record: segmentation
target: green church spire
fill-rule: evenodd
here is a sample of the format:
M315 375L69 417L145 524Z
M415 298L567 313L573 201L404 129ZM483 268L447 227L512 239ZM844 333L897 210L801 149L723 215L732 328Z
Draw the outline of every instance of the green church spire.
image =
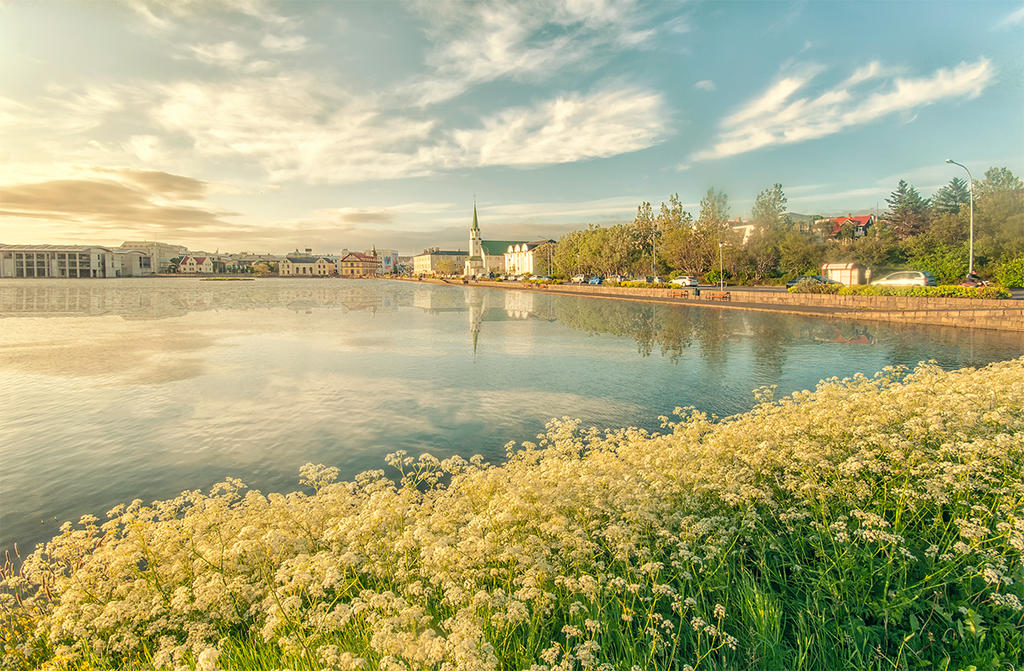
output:
M474 199L474 203L473 218L472 223L471 230L479 230L476 203Z

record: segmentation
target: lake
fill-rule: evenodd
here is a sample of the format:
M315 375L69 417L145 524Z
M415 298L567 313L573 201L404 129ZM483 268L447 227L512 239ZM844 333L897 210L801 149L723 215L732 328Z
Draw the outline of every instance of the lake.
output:
M982 365L1022 354L1021 334L836 321L774 314L382 280L268 279L246 282L206 282L185 277L111 280L0 280L0 552L17 542L23 552L56 533L60 523L89 512L101 516L119 502L173 497L184 489L205 488L229 475L265 492L296 489L298 468L307 461L338 466L346 479L365 469L384 468L384 455L397 450L502 459L508 441L533 440L551 417L571 416L597 427L639 426L654 431L677 406L692 406L722 416L750 409L757 386L778 385L778 395L814 386L820 378L865 373L931 359L946 368Z

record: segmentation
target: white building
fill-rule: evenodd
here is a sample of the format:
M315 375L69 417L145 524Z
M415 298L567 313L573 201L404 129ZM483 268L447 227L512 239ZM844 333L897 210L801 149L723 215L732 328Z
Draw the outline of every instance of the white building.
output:
M550 272L550 260L547 255L552 251L544 246L549 244L554 245L555 240L540 240L508 245L504 255L504 262L505 272L510 275L536 275L538 269L543 268L544 273ZM543 253L541 259L536 258L538 251Z
M366 252L366 254L376 254L378 263L377 274L381 275L395 272L398 265L399 254L398 250L384 250L375 248L370 252Z
M505 258L505 253L510 246L524 243L526 241L502 241L482 240L478 221L476 204L474 202L473 215L470 232L469 254L464 266L464 275L472 277L489 273L506 273Z
M119 250L138 251L150 258L151 272L163 273L167 271L171 261L189 254L188 248L181 245L176 245L153 241L125 241L120 246Z
M0 278L107 278L137 276L152 273L150 258L141 252L113 249L97 246L61 245L0 245Z
M287 257L279 262L278 275L283 276L300 276L309 277L314 276L323 277L333 275L337 272L335 259L324 256L292 256Z

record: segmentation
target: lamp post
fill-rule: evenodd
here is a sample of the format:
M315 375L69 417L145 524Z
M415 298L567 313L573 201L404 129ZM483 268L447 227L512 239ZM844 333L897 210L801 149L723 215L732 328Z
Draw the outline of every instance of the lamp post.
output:
M945 162L962 167L968 174L970 213L969 246L969 275L973 274L973 186L973 178L969 170L966 166L951 159L947 158Z
M720 290L724 290L724 273L723 254L723 250L724 242L720 241L719 243L720 269Z

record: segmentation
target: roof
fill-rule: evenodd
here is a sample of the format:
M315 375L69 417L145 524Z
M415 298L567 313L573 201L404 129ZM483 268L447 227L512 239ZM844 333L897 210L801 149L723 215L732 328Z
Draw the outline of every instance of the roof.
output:
M96 245L56 245L50 244L28 245L18 245L0 244L0 248L13 251L75 251L77 252L98 249L109 252L114 251L107 247Z
M849 221L860 227L865 228L873 223L874 215L869 215L832 217L824 220L833 223L833 234L838 233L843 225Z
M298 264L311 264L315 263L320 260L325 260L329 262L331 261L325 257L303 256L301 257L293 256L291 257L286 257L285 261Z
M434 251L426 251L422 253L414 256L431 256L435 255L458 256L467 256L469 252L463 251L456 251L436 250Z
M517 241L501 241L485 240L480 242L484 253L488 255L504 255L508 247L512 245L524 244L526 241L519 240Z
M474 200L473 217L472 223L471 230L479 230L476 204Z

